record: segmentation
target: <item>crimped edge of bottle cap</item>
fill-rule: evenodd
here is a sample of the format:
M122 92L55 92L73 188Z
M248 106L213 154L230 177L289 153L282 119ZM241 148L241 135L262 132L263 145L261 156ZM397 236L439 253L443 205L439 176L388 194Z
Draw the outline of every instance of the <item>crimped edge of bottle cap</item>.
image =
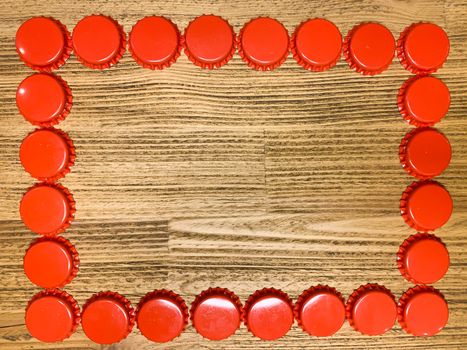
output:
M397 314L398 322L403 329L408 333L412 334L408 326L405 321L404 312L408 302L415 296L421 294L425 293L429 293L434 294L442 298L448 308L447 301L442 293L437 289L431 286L425 285L417 285L410 288L403 293L399 300L397 307Z
M44 72L50 72L59 68L65 64L67 60L70 56L72 51L72 44L71 35L66 26L60 21L52 17L44 16L37 16L36 18L42 18L50 20L54 22L58 26L64 37L64 45L62 54L53 62L45 66L41 66L35 65L31 63L24 59L17 49L16 50L22 62L23 62L30 68L37 71Z
M76 156L76 149L73 142L67 133L62 130L51 127L47 127L45 128L39 128L29 133L23 140L23 142L30 136L36 132L43 131L49 131L57 135L62 138L65 142L67 146L69 153L68 157L68 161L65 167L60 171L53 176L49 177L36 177L32 175L32 174L28 172L32 177L40 181L49 183L50 182L55 182L60 179L66 176L70 171L75 162Z
M401 141L399 148L399 157L402 168L410 175L419 179L424 180L430 179L434 177L439 176L442 172L435 174L431 176L424 175L418 172L412 167L410 166L407 155L408 148L407 150L408 145L414 136L422 132L431 130L439 133L444 136L445 135L435 128L429 127L419 127L414 129L407 133Z
M176 62L179 57L181 53L182 45L182 39L180 31L177 25L168 18L164 16L146 16L134 24L129 34L128 41L128 49L131 55L137 64L144 68L154 70L161 70L169 67ZM176 50L172 56L167 60L161 63L149 63L145 62L138 57L131 45L131 37L133 30L138 23L143 20L147 18L151 18L152 17L159 17L164 19L168 21L174 28L177 34L177 46Z
M68 334L64 339L68 338L75 332L79 325L81 321L81 314L79 306L76 300L68 293L59 289L53 288L51 289L46 289L39 292L32 297L29 301L26 308L25 317L27 312L29 308L35 301L44 297L49 297L49 296L61 299L63 301L67 304L70 309L72 313L73 321L72 328Z
M127 315L128 319L127 335L130 334L135 324L136 316L135 310L132 306L130 301L125 297L117 292L107 291L103 291L94 294L86 301L82 308L82 315L84 315L85 311L89 305L96 301L103 299L109 299L117 303L124 308Z
M356 302L364 295L369 292L373 291L377 291L382 292L388 295L394 302L395 307L396 305L395 296L389 289L382 285L374 283L370 283L365 285L362 285L353 292L349 297L345 306L346 312L346 317L351 327L362 334L366 334L361 332L356 326L353 317L352 312Z
M34 189L40 187L51 187L61 192L65 197L69 206L69 214L65 221L60 228L54 231L45 234L41 233L37 233L43 236L49 237L51 236L55 236L65 231L71 224L73 222L76 211L76 203L71 192L67 188L62 185L58 183L52 182L41 182L35 184L29 188L25 192L21 201L23 200L25 194Z
M399 37L397 41L396 47L397 55L401 64L405 69L414 74L421 76L430 74L435 72L443 66L441 65L434 68L425 70L418 67L414 65L407 59L405 51L405 42L410 32L417 26L421 24L433 24L429 22L419 21L421 22L413 23L408 26L401 32Z
M425 232L420 232L422 233L417 233L410 236L401 244L397 253L397 265L400 272L403 277L408 281L416 284L419 283L423 283L412 278L410 274L407 271L406 267L404 263L405 258L411 246L418 241L425 240L430 240L435 241L441 244L445 247L446 246L439 237L435 236L434 234L430 234Z
M438 121L434 122L422 122L410 114L406 106L405 102L407 91L414 82L425 77L429 76L428 74L426 75L419 75L411 77L404 82L401 86L398 93L397 98L397 103L399 111L404 120L405 120L410 124L419 127L425 127L432 126L443 119L445 116L441 117Z
M54 117L50 120L42 122L32 121L28 119L23 115L22 115L25 120L31 124L37 126L45 128L49 128L59 123L65 119L69 114L73 104L73 97L72 92L69 86L65 80L58 75L53 73L47 72L38 72L31 75L27 77L23 80L27 79L35 74L45 74L51 77L57 81L63 89L65 96L65 101L64 106L60 114Z
M250 333L254 334L253 333L248 323L248 315L254 303L255 303L260 299L264 297L270 296L277 297L282 300L286 302L289 306L293 315L294 306L292 301L288 294L279 289L273 288L262 288L264 289L257 290L252 294L248 298L244 305L244 323Z
M34 245L45 242L53 242L58 244L65 248L69 254L71 258L71 270L69 275L67 279L63 283L53 288L61 288L70 283L77 275L79 271L80 262L79 255L74 245L68 240L61 236L42 236L32 241L27 249L23 261L28 252Z
M237 36L231 24L225 19L223 17L212 14L206 14L197 17L190 21L185 29L183 34L180 39L180 44L189 60L195 65L204 69L216 69L221 67L227 64L233 57L237 49ZM203 62L197 59L197 57L191 53L188 47L186 40L186 35L189 28L192 23L200 17L203 16L214 16L219 18L225 22L231 30L232 36L232 45L231 49L227 55L221 60L217 62L209 63Z
M93 16L97 16L104 17L110 20L115 26L119 33L120 37L120 46L116 54L112 58L105 62L100 64L96 64L88 62L84 59L74 50L75 55L79 61L85 66L92 69L101 70L109 68L113 66L118 63L123 56L126 50L126 34L124 30L122 25L120 25L118 21L109 16L101 14L94 14L81 18L80 22L84 19Z
M340 59L342 55L342 45L340 51L336 58L332 61L327 64L322 65L318 64L313 64L303 59L303 58L298 49L296 44L296 40L298 33L302 26L311 21L318 19L324 19L316 17L314 18L310 18L306 20L301 22L295 29L290 39L290 50L294 58L300 66L307 70L315 72L320 72L325 71L335 66ZM342 33L341 35L341 42L342 40Z
M223 296L229 299L235 306L238 311L240 317L240 321L237 331L240 325L244 320L244 311L243 306L239 297L233 292L226 288L215 287L213 288L209 288L203 291L197 295L191 305L190 312L190 319L194 327L198 334L199 334L195 324L194 317L195 312L200 303L212 296Z
M177 337L179 337L181 333L185 330L188 323L189 313L188 308L184 299L178 294L170 290L164 289L157 289L150 292L141 298L136 308L135 314L137 327L139 330L138 316L140 311L144 305L148 302L152 300L159 299L166 299L171 301L175 303L179 308L182 313L183 321L183 329Z
M266 16L260 16L255 18L254 18L244 24L239 33L237 37L237 41L238 53L242 59L249 67L259 71L271 71L277 68L283 64L286 60L290 52L290 48L291 44L290 36L287 29L285 27L281 22L274 18ZM267 65L260 65L256 63L249 59L243 48L242 39L244 31L250 23L256 20L263 18L267 18L275 21L281 25L287 33L287 37L288 41L286 53L277 61L271 64Z
M301 319L301 312L304 305L309 299L317 294L322 293L326 293L331 294L337 297L342 303L345 309L345 300L340 292L335 288L328 285L324 285L318 284L320 285L313 286L303 291L300 295L295 303L294 308L294 316L298 324L304 332L308 333L305 329Z
M377 75L388 69L392 62L392 60L384 66L376 70L368 70L358 65L351 55L350 48L351 40L356 31L361 27L368 24L377 24L382 25L381 23L368 21L369 22L362 22L356 25L350 29L344 39L343 44L343 54L344 58L347 62L350 68L361 74L365 76L372 76Z
M443 185L434 180L428 179L426 180L421 180L412 182L403 192L400 201L400 212L402 217L407 225L419 231L426 232L434 230L430 229L427 229L415 223L412 219L408 213L408 201L413 192L417 189L425 185L430 184L434 184L439 186L445 189Z

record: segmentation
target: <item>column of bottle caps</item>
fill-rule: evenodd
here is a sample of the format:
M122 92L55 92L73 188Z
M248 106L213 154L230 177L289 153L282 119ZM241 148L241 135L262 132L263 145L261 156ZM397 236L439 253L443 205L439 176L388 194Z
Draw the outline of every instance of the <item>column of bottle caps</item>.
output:
M165 342L176 338L187 326L189 314L195 330L207 339L220 340L229 337L244 323L252 334L264 340L278 339L288 332L295 319L305 332L317 336L329 336L338 331L346 319L353 328L366 335L380 335L392 328L397 317L403 329L414 335L434 335L447 324L448 312L447 303L440 292L429 285L443 277L449 266L449 255L441 240L428 232L440 227L448 220L452 210L452 200L444 187L430 179L440 174L450 164L451 148L445 136L430 127L446 114L450 103L449 90L440 80L429 75L442 66L449 52L449 40L442 28L430 23L415 23L404 30L396 44L390 30L378 23L362 23L351 29L343 41L340 32L332 22L324 19L310 19L298 25L291 38L282 24L273 18L261 17L248 21L237 35L225 19L212 15L203 15L190 22L182 36L170 19L157 16L145 17L134 25L129 36L128 48L138 64L149 69L165 69L176 61L182 48L193 63L205 69L219 68L228 62L236 51L249 66L258 70L272 70L281 65L291 51L296 61L308 71L321 71L334 67L343 53L350 67L364 75L378 75L391 64L396 50L403 67L417 75L403 84L398 95L398 104L402 117L418 127L405 136L400 146L400 159L404 169L421 180L408 187L401 198L401 213L407 224L422 232L410 237L402 244L397 255L398 268L407 280L420 284L406 291L396 304L394 295L384 286L373 284L362 285L350 295L346 303L340 293L332 287L321 285L311 287L300 295L294 305L286 293L271 287L254 292L243 305L235 293L223 288L209 288L196 297L189 312L184 300L173 291L155 290L142 298L135 310L126 298L115 292L102 292L90 297L81 310L71 295L59 289L71 282L78 272L79 258L74 246L59 234L71 224L75 210L75 203L69 191L56 182L68 173L75 160L75 148L67 134L53 127L67 116L72 106L71 90L63 79L50 73L64 64L73 50L80 62L93 69L106 69L119 61L126 49L126 36L121 26L112 18L101 15L87 16L79 22L71 35L62 23L53 18L35 17L23 23L17 31L16 45L19 56L30 67L39 71L23 80L17 90L17 105L24 118L40 128L25 137L20 149L20 157L25 170L40 181L26 192L20 204L21 217L27 227L42 236L30 244L24 259L24 270L31 282L45 289L31 298L26 311L26 324L30 333L39 340L49 342L60 341L70 336L81 323L86 335L97 343L108 344L120 341L128 335L136 322L141 333L152 341ZM276 321L264 323L273 316Z

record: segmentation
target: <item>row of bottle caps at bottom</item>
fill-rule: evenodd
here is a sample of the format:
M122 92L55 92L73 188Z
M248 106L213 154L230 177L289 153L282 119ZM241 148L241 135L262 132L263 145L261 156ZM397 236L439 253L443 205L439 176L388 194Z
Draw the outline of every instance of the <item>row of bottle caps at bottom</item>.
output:
M66 339L74 333L80 323L86 336L97 344L111 344L125 339L136 324L142 335L153 342L168 342L179 336L184 330L190 317L192 325L199 334L208 340L223 340L234 334L243 322L254 336L264 340L275 340L287 335L295 320L304 331L313 336L330 336L341 328L346 319L354 329L365 335L381 335L393 327L396 319L405 331L416 336L431 336L442 330L448 321L448 305L442 293L431 286L417 285L405 291L397 302L389 289L376 283L361 286L352 293L346 302L338 290L326 285L317 285L305 290L294 303L286 293L274 288L266 288L253 292L243 306L239 297L226 288L210 288L197 295L189 311L182 297L170 290L160 289L146 294L140 301L135 310L128 299L118 293L109 291L97 293L87 300L81 310L72 296L60 289L47 289L40 292L31 299L26 310L25 320L28 330L33 337L45 342L56 342Z

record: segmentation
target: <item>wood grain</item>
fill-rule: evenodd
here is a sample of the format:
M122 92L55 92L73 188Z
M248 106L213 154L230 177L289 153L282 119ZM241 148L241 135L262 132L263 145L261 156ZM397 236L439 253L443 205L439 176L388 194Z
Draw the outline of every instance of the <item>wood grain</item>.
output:
M3 1L0 7L0 236L0 349L287 349L467 349L467 278L465 267L467 244L467 145L466 133L467 59L467 4L462 1L296 1L155 1L143 0L122 2L81 0L63 1ZM117 19L128 32L138 19L151 14L169 16L182 30L192 18L204 13L215 13L228 19L237 32L248 19L264 14L277 18L292 32L295 26L309 17L322 16L335 22L344 35L356 22L374 20L386 24L396 37L410 23L421 20L434 22L446 28L452 45L448 63L435 75L447 82L453 97L449 114L438 126L452 142L454 154L450 168L438 179L451 191L456 210L448 224L437 232L449 248L452 264L447 276L435 286L444 292L450 307L450 324L437 336L424 339L406 335L398 325L381 337L365 337L346 326L332 338L316 339L304 334L296 324L286 337L270 344L254 338L242 327L237 334L222 343L203 340L191 327L172 343L160 345L149 342L135 329L129 339L105 348L88 342L81 329L63 344L41 344L29 336L24 325L24 307L36 290L22 273L22 256L34 235L26 230L19 219L18 204L22 194L34 181L22 170L17 153L22 138L33 128L18 115L14 97L17 86L31 71L19 61L14 49L15 30L24 20L35 15L50 15L62 20L70 30L81 17L93 13L104 13ZM320 73L305 72L290 56L283 66L272 72L256 72L247 67L236 54L228 65L217 71L206 71L192 65L183 54L171 68L158 73L140 68L127 52L117 67L104 71L93 71L80 65L74 57L58 72L72 87L75 102L70 116L59 126L69 133L77 146L77 163L62 183L74 193L77 204L76 222L64 235L77 245L82 263L79 275L67 289L82 304L92 293L108 289L119 291L136 304L141 296L155 288L171 288L191 302L196 294L213 285L232 289L244 300L256 289L268 286L284 289L295 300L302 290L319 282L333 285L347 297L358 285L371 282L384 284L398 296L410 286L396 270L395 254L400 243L413 232L404 224L397 211L400 194L411 181L398 163L398 144L409 128L399 116L395 102L398 88L410 76L395 59L388 71L371 79L352 72L342 59L331 71Z

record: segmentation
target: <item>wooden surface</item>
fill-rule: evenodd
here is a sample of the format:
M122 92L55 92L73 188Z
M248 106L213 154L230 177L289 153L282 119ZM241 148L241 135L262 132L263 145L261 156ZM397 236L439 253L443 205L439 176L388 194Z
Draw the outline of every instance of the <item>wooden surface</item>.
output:
M204 71L191 64L183 53L172 68L157 73L137 66L128 52L117 66L107 71L93 71L80 65L74 56L58 73L70 84L75 98L71 115L59 126L69 133L77 147L77 164L62 183L74 193L77 204L76 221L64 236L76 244L82 262L79 275L67 289L81 304L95 292L109 289L124 293L135 305L143 294L156 288L171 288L191 302L196 294L212 285L230 288L244 300L255 290L270 285L284 290L294 299L311 284L326 283L338 288L346 297L361 284L372 282L384 284L398 296L410 286L396 270L395 254L402 240L414 232L403 223L398 210L400 194L412 180L400 168L397 152L400 139L410 129L401 119L396 106L396 92L409 75L395 59L388 72L370 79L351 71L342 59L334 69L319 74L303 70L290 56L284 65L272 73L251 71L236 54L230 63L218 71ZM270 343L253 338L243 327L226 342L205 342L190 326L175 342L162 345L151 343L135 330L128 339L107 349L467 349L466 298L467 201L466 78L467 3L452 1L290 1L106 1L3 1L0 5L0 349L101 349L86 339L81 329L63 344L43 344L31 339L24 326L24 306L37 289L29 283L22 271L22 256L34 235L24 228L18 215L18 201L33 181L22 169L17 155L21 140L32 128L18 113L14 102L17 85L32 71L20 62L13 47L16 27L33 15L51 15L63 21L70 30L82 16L101 12L115 17L128 32L137 20L150 14L169 16L182 30L197 14L214 13L227 18L237 31L251 18L264 14L278 18L291 33L297 24L309 17L322 16L334 21L344 34L358 21L379 20L397 36L410 23L421 20L432 21L446 28L453 46L447 64L436 75L447 83L453 96L449 115L438 125L453 145L453 160L448 170L439 179L452 194L456 211L447 225L436 232L446 242L453 262L447 276L435 286L444 293L450 305L450 323L438 336L422 339L406 335L398 325L382 337L366 337L352 330L347 323L333 338L317 339L304 334L296 325L284 339Z

